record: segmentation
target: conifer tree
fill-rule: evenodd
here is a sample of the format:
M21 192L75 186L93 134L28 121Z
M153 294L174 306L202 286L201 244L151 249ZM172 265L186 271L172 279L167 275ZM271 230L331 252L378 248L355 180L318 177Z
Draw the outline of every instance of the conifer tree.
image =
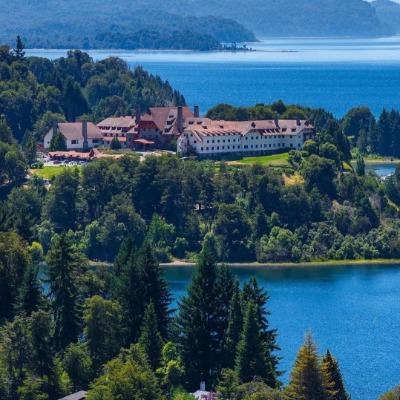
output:
M66 151L67 149L66 143L64 137L60 131L59 131L54 135L53 135L51 140L50 142L49 151Z
M154 306L152 301L147 305L145 313L141 330L141 334L138 342L139 344L147 355L151 368L155 371L159 367L162 354L163 344L162 338L158 329L157 317Z
M16 39L16 47L14 50L15 57L19 60L23 59L25 55L24 48L25 50L25 46L23 42L21 37L18 35Z
M327 352L322 359L321 366L324 374L325 374L327 381L326 389L331 393L331 400L349 400L350 398L345 388L342 375L339 366L338 362L331 354L328 349Z
M277 387L277 380L269 359L265 356L264 345L260 332L257 316L257 306L250 300L247 304L247 309L246 311L241 339L237 347L236 370L239 380L243 383L250 382L257 376L263 379L268 386L273 387Z
M163 277L163 271L155 257L151 247L149 243L144 243L138 255L138 261L139 267L142 271L145 288L145 304L147 305L152 301L157 318L158 328L163 339L167 339L168 335L169 325L171 317L171 311L168 309L171 302L171 297L167 282Z
M229 322L225 340L223 366L225 368L234 368L236 355L235 349L236 349L241 337L241 335L243 328L243 316L239 283L236 279L234 286L233 293L230 306L229 315Z
M186 367L186 377L190 389L196 388L201 381L205 381L208 387L212 381L212 375L216 368L216 354L218 350L218 342L216 338L217 327L218 321L216 315L216 311L218 307L217 300L217 292L215 284L217 277L217 268L212 254L205 248L200 255L192 280L187 292L187 296L182 297L179 306L179 313L177 317L177 329L178 341L182 351L182 357L183 363Z
M277 369L279 361L279 357L275 353L279 348L276 342L277 333L275 329L270 329L269 324L268 317L270 313L266 308L267 301L270 297L267 291L259 286L256 278L252 278L243 285L242 296L242 306L247 307L247 302L252 301L256 307L256 313L262 340L264 344L264 354L270 362L271 367L273 371L270 376L278 376L281 374ZM269 385L273 388L278 387L279 383L277 380L274 385Z
M66 233L53 236L53 244L48 254L47 259L49 267L47 275L50 286L50 298L54 314L55 328L55 341L57 350L63 350L70 342L76 342L79 331L79 319L78 288L76 282L77 267L84 267L87 261L79 251L73 245Z
M312 339L311 334L307 334L303 345L300 349L298 353L292 370L288 387L285 390L285 400L330 400L330 394L326 389L326 379L322 370L317 352L315 343Z
M46 302L43 293L41 285L38 279L38 267L32 264L31 263L25 271L21 285L19 289L17 301L15 306L17 313L21 314L25 313L28 317L34 312L46 306Z

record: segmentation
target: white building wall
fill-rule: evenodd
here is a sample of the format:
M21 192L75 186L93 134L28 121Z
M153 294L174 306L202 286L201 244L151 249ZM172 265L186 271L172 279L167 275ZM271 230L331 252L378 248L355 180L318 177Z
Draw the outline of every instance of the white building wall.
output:
M178 152L183 153L188 151L189 145L198 155L234 154L239 153L243 154L250 153L255 153L276 152L280 150L298 150L302 148L303 144L303 133L284 134L278 133L274 134L262 135L255 131L250 131L245 135L207 136L200 136L202 141L197 138L192 132L188 131L182 134L178 140Z

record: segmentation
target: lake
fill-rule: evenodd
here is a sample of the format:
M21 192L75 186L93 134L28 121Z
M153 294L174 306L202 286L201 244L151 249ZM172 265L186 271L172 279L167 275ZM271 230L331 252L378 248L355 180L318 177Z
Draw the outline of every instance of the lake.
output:
M131 68L140 65L152 73L169 80L173 87L182 92L190 106L199 105L202 113L218 103L229 103L235 105L249 106L258 103L268 103L282 98L285 102L325 108L341 118L352 106L368 105L376 116L384 109L399 108L400 100L400 37L378 39L272 39L247 45L259 51L251 52L237 52L151 51L94 50L87 52L96 60L103 59L111 55L120 57L127 61ZM28 50L27 55L41 56L53 59L66 55L66 50Z
M268 308L272 314L269 319L271 327L278 329L278 343L282 350L278 353L283 357L279 368L286 371L282 378L283 382L287 383L296 354L302 343L306 332L311 331L321 353L328 348L338 360L348 389L354 400L376 400L380 394L400 383L400 266L373 266L359 265L350 266L291 268L236 268L232 270L242 283L251 277L256 276L260 284L267 289L271 297L268 303ZM182 267L167 267L165 275L175 300L185 294L194 268Z

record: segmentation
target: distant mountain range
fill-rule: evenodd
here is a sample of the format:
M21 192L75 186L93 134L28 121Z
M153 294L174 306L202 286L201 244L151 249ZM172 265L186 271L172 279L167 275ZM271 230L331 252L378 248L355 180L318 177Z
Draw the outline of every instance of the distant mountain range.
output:
M378 18L382 21L384 21L395 34L400 34L400 4L387 0L376 0L371 3L371 5L376 11Z
M99 38L110 38L109 46L123 35L132 35L139 39L131 40L139 44L144 30L161 37L182 37L183 32L190 32L192 36L211 43L212 39L222 42L232 42L253 41L255 37L253 31L259 38L278 37L376 37L393 35L400 30L400 5L387 0L377 0L372 3L361 0L150 0L87 0L80 2L73 0L21 0L4 2L0 16L0 43L13 43L17 34L21 35L28 47L79 47L94 48L103 46Z

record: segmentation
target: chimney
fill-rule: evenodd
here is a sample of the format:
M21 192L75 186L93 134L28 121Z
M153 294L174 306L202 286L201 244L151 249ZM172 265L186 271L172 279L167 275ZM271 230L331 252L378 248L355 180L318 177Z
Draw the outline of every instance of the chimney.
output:
M299 116L297 116L296 121L297 125L300 126L301 125L301 121Z
M279 119L276 117L274 121L275 121L276 128L277 126L279 129Z
M53 136L57 135L58 126L58 122L55 118L54 120L53 118L52 123Z
M199 118L199 107L200 106L196 105L194 107L194 116L195 118Z
M206 385L204 381L203 381L201 382L200 383L200 390L202 391L206 391Z
M141 109L139 105L137 105L136 108L135 114L136 124L139 124L141 117Z
M84 120L82 122L82 127L83 145L83 150L88 150L88 141L87 126L87 122L88 121Z
M182 133L183 131L183 117L182 106L179 106L177 110L177 126L179 133Z

